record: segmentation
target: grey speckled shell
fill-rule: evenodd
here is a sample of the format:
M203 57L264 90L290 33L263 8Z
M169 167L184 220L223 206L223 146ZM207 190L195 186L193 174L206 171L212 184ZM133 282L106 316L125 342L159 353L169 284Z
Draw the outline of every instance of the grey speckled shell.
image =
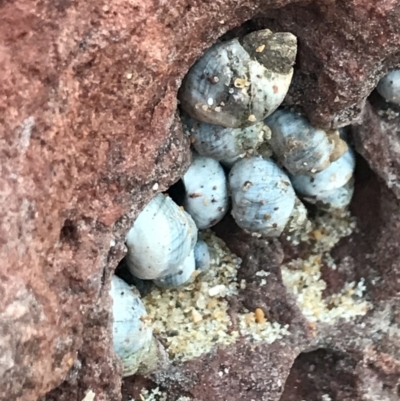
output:
M195 262L194 251L192 251L179 268L179 271L173 274L154 280L154 282L158 287L165 288L175 288L185 284L190 281L192 273L195 271Z
M175 272L193 249L197 240L197 228L191 216L180 208L172 199L162 194L158 194L150 201L139 215L127 235L126 240L126 244L128 251L126 258L126 262L131 273L135 276L142 279L155 279Z
M378 84L377 89L379 93L386 101L400 105L400 70L395 70L390 72L381 79Z
M258 233L268 237L275 237L280 235L285 227L293 210L296 196L288 177L274 162L257 157L240 160L232 169L229 175L229 183L232 196L232 214L237 224L242 228L248 231Z
M264 123L257 123L251 126L243 128L228 128L218 125L203 123L189 117L185 116L182 119L185 130L193 139L192 143L195 150L202 156L213 158L218 161L230 163L231 161L236 160L247 155L252 155L255 151L265 140L269 129Z
M297 48L296 38L292 34L286 33L272 34L269 30L260 31L257 39L254 35L247 40L243 39L242 44L236 39L215 44L195 63L186 76L179 91L180 106L192 117L200 121L234 128L248 126L261 121L278 107L284 99L290 84L293 73L292 66L294 62ZM279 68L272 63L266 67L257 60L261 60L263 53L268 54L270 60L279 59ZM277 43L275 47L269 44ZM286 59L281 55L286 54Z
M303 175L296 175L290 176L293 186L298 193L306 197L312 197L321 198L326 196L332 191L345 185L352 177L355 166L355 157L353 152L350 148L344 155L334 162L331 163L330 166L323 171L311 176Z
M199 229L203 229L211 227L221 220L227 212L228 208L228 202L227 181L223 169L216 160L194 154L191 165L188 170L184 175L182 179L185 189L184 208L192 217Z
M312 174L323 170L329 166L332 154L335 150L335 143L330 139L325 131L311 126L307 119L298 113L287 109L278 110L264 121L271 128L271 137L270 144L277 159L291 174ZM336 139L340 140L339 135Z
M113 344L114 350L121 360L123 365L123 375L128 376L134 374L137 370L143 357L148 351L151 345L152 339L152 330L151 325L142 318L147 316L145 308L140 298L126 282L114 275L112 278L110 294L113 301Z

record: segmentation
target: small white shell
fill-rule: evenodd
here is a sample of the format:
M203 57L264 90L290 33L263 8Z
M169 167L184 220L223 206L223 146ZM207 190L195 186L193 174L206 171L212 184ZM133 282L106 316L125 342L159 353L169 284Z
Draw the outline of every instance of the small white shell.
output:
M133 375L137 370L142 359L148 351L151 345L152 339L152 329L150 324L144 319L147 315L145 308L140 298L126 282L114 275L112 278L110 294L113 301L113 344L114 350L121 360L123 365L123 377Z
M179 91L180 106L192 117L200 121L234 128L248 126L261 121L275 110L283 101L290 85L297 48L297 44L295 36L289 33L273 33L268 30L262 30L247 35L240 40L236 39L215 44L203 56L190 70L186 76Z
M195 267L195 262L194 251L192 251L179 268L179 271L173 274L154 280L154 282L158 287L165 288L175 288L185 284L190 281L192 273L196 270Z
M327 133L326 131L314 128L305 117L296 112L285 109L278 110L267 118L265 122L271 129L271 137L270 144L275 155L280 163L292 174L313 174L323 170L328 167L331 161L336 159L342 155L347 149L346 144L340 139L339 132L335 131ZM340 154L336 155L339 150Z
M219 222L227 212L228 206L227 180L223 169L219 163L213 159L194 154L192 163L182 179L185 189L184 208L192 217L199 229L209 228Z
M158 194L151 200L139 215L127 235L126 240L126 245L128 249L126 260L129 269L134 276L143 279L155 279L175 272L193 249L197 239L197 229L193 219L170 198L162 194Z
M194 249L195 266L197 271L198 270L203 273L209 270L211 261L210 253L208 245L203 240L199 239L198 240Z
M390 72L381 79L378 84L377 89L379 93L386 101L394 103L400 105L400 70L395 70Z
M296 196L288 177L274 162L257 157L244 159L235 164L229 175L229 183L232 196L232 214L237 224L242 228L251 232L259 233L265 236L275 237L280 235L284 229L293 210Z
M355 166L355 157L353 151L349 148L345 154L336 161L331 163L329 167L322 171L311 176L309 175L295 175L291 176L291 181L296 191L300 194L306 197L315 197L319 198L327 196L332 191L345 185L352 177Z
M269 129L265 124L261 122L245 128L227 128L222 126L200 122L185 115L182 120L187 132L193 139L193 148L202 156L209 157L221 162L225 162L229 163L247 155L252 155L254 152L264 141Z

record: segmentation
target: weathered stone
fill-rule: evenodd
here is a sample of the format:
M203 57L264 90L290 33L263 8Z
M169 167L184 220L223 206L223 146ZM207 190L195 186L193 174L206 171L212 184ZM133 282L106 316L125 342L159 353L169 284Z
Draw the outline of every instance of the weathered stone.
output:
M366 104L363 121L353 127L356 149L368 162L371 167L385 182L388 187L400 198L400 149L399 145L400 129L400 111L398 107L386 103L375 93L373 97L374 102Z
M199 400L278 400L297 354L320 347L343 363L336 369L332 363L322 368L319 383L329 377L339 396L359 400L395 400L400 347L397 335L400 319L395 306L400 290L399 218L398 189L397 130L393 121L379 115L374 106L367 105L361 121L365 100L385 71L400 63L400 0L323 1L257 0L194 2L179 0L172 2L153 1L71 2L67 0L34 2L0 1L0 145L2 172L0 179L0 241L3 266L0 275L0 398L6 400L35 400L64 381L46 400L81 400L91 389L96 395L95 401L120 399L120 368L112 353L109 288L110 276L124 254L123 237L139 210L158 191L162 191L181 176L190 161L189 146L176 116L176 94L182 77L197 58L224 33L257 15L257 20L236 31L259 27L293 31L300 43L295 77L287 102L301 106L315 125L336 127L354 123L357 148L392 191L368 173L358 178L353 211L359 216L360 231L337 247L336 259L351 255L352 262L330 281L332 286L351 277L366 277L369 298L377 311L351 324L322 328L317 332L306 321L282 284L278 266L281 256L280 245L275 243L277 253L262 256L265 245L258 242L248 248L242 240L243 255L248 262L249 293L240 295L237 307L262 303L271 318L293 325L291 341L253 347L239 343L155 378L160 385L169 385L173 394L195 396ZM267 263L273 275L267 294L260 295L253 272L264 268ZM355 366L356 393L341 389L342 373ZM223 364L229 364L229 374L218 375ZM325 375L334 369L335 377ZM290 390L290 378L284 393Z
M345 126L360 120L365 101L380 79L387 71L400 63L400 26L398 22L400 18L400 2L391 0L373 1L369 0L329 1L297 1L285 7L263 13L252 27L268 26L274 30L287 30L298 36L299 46L295 74L287 99L288 103L301 106L313 123L318 126L335 128Z

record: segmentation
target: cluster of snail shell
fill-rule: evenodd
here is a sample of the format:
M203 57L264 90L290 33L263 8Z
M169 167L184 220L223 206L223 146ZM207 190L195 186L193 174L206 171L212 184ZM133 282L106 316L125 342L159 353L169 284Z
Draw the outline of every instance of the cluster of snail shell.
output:
M210 264L210 252L199 231L216 225L230 211L238 226L255 236L274 237L298 228L307 221L307 211L301 200L329 209L343 209L349 204L353 189L354 154L338 131L327 131L313 127L304 116L288 108L279 108L285 97L291 82L297 49L296 37L289 33L273 33L268 30L261 30L237 39L217 43L190 69L181 86L179 96L184 131L191 136L194 151L191 165L182 178L185 191L183 204L180 208L169 195L158 194L144 207L126 236L127 255L126 263L133 276L145 280L153 280L156 285L163 288L177 287L189 282L200 272L206 272ZM150 348L152 339L151 330L143 318L145 311L138 295L124 285L119 278L114 278L111 293L114 303L114 349L124 363L124 374L133 374L144 351ZM135 338L135 345L130 347L127 337ZM130 306L129 311L121 311L125 303Z

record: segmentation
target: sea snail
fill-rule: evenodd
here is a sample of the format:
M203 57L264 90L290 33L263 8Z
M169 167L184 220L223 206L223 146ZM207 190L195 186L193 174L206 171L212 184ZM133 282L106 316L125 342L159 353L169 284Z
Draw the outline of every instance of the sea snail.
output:
M213 124L204 123L184 115L182 120L185 131L191 136L194 149L202 156L209 157L221 162L221 164L227 165L231 165L244 156L253 155L259 147L266 139L270 137L270 129L262 122L243 128L229 128Z
M184 208L192 217L199 229L203 229L211 227L220 221L228 211L228 199L227 182L224 170L216 160L194 154L191 165L184 175L182 179L185 189Z
M229 185L232 197L232 214L237 224L243 229L250 232L260 234L266 237L277 237L282 233L286 226L293 211L295 203L296 197L295 193L288 177L273 161L264 159L260 157L253 157L248 159L244 159L235 164L229 175Z
M344 186L352 177L355 166L355 157L353 151L349 148L347 152L337 160L331 163L329 167L322 171L313 175L291 175L290 178L293 186L300 195L306 198L313 198L316 200L323 198L331 194L331 192Z
M192 117L200 121L232 128L244 127L260 122L269 115L282 103L288 90L292 77L297 48L297 41L295 36L290 33L273 33L267 29L248 34L240 39L236 38L228 41L215 44L193 65L184 79L178 95L182 109Z
M379 93L386 101L400 105L400 70L395 70L390 72L382 78L379 82L377 86L377 90Z
M197 240L197 227L190 215L183 210L170 198L162 194L158 194L150 201L138 216L126 237L126 245L128 249L126 260L127 265L132 274L138 278L151 280L155 279L178 272L181 265L193 249Z
M113 311L113 344L114 350L121 360L123 367L123 377L133 375L138 370L140 365L150 351L153 345L153 335L151 326L146 319L147 314L144 306L138 294L125 282L117 276L112 277L110 294L113 301L112 313Z
M327 132L323 130L314 128L305 117L296 112L286 109L280 109L275 112L264 121L271 130L270 144L276 159L292 174L314 174L327 168L331 162L340 157L347 149L346 143L341 139L338 131L331 131Z

